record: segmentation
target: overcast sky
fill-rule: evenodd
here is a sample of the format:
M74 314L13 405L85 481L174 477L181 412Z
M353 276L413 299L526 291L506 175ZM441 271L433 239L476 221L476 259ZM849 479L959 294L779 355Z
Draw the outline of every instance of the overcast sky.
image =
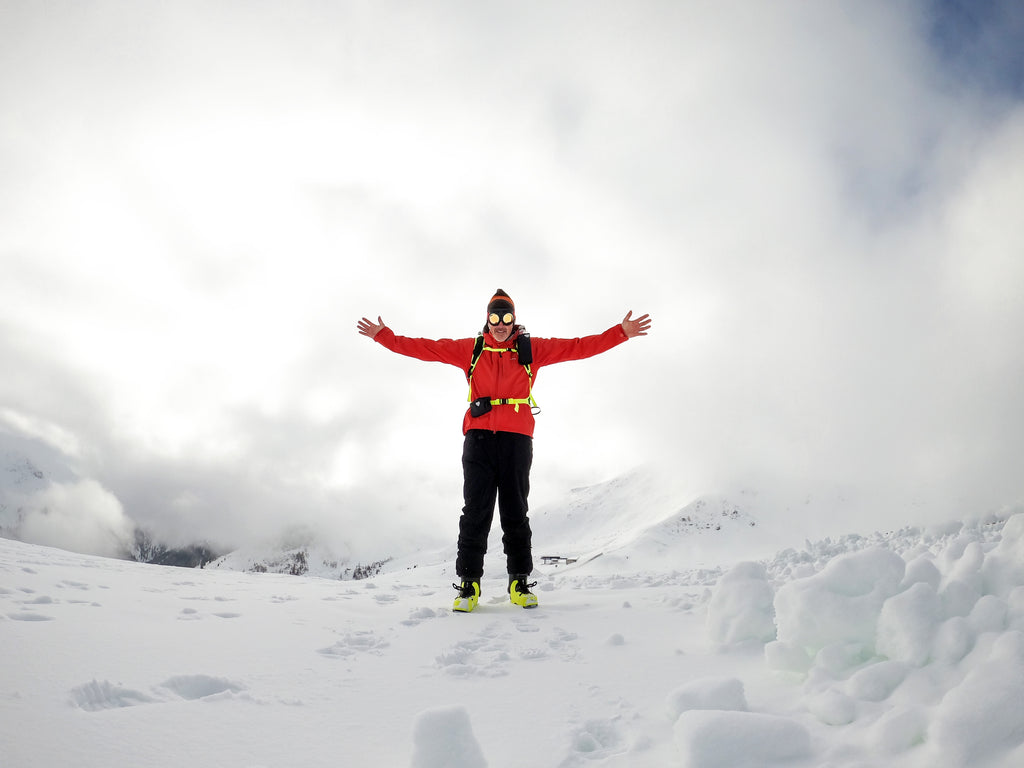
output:
M544 369L538 378L533 506L656 460L670 467L684 494L741 488L860 502L838 529L856 530L864 520L977 513L1024 498L1024 236L1019 217L1024 193L1024 6L1014 2L313 2L38 2L3 0L0 17L0 429L56 445L141 523L168 537L244 544L303 523L338 537L420 536L427 526L453 537L461 503L461 421L467 386L458 369L398 357L355 333L358 317L379 315L400 335L471 337L495 288L508 290L532 335L570 337L604 331L630 311L652 313L653 332L595 359Z

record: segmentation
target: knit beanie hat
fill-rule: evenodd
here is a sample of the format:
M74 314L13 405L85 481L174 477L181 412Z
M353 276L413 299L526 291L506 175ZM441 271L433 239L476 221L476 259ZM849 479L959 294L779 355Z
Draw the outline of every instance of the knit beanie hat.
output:
M487 313L510 311L514 313L515 309L514 303L505 291L499 288L489 302L487 308Z

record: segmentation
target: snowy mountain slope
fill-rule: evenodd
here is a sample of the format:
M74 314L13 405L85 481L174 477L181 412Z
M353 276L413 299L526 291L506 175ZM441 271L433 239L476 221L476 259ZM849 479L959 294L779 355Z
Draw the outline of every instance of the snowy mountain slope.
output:
M613 480L590 487L574 489L566 500L542 506L531 515L537 545L541 553L585 559L598 553L606 554L631 548L646 542L648 550L657 549L659 541L664 547L675 548L680 539L709 535L735 542L737 531L757 525L745 502L739 503L723 496L703 496L696 498L680 493L643 470L635 470Z
M604 558L538 575L541 607L527 612L509 605L498 569L484 579L482 605L470 616L451 613L450 561L392 570L362 581L142 565L0 540L0 632L6 650L0 672L0 748L7 766L64 765L70 753L80 766L410 766L428 768L630 766L849 768L1011 768L1024 757L1024 513L1013 517L826 540L754 561L725 560L720 567L664 568L654 562L618 561L636 566L605 571Z
M6 490L0 497L0 535L12 535L22 524L26 513L22 502L47 487L48 483L43 472L27 458L10 454L6 452L0 452L0 470L3 474L2 487Z
M531 513L538 571L581 564L602 555L609 562L635 557L653 567L660 567L663 555L671 562L687 552L705 551L713 538L725 551L736 552L746 532L757 525L747 498L738 504L723 496L679 497L654 480L648 472L638 470L594 486L574 489L563 499L547 503ZM440 564L454 559L458 525L457 513L451 517L449 535L451 544L435 550L355 552L346 547L331 549L318 540L314 532L300 529L284 533L279 541L231 552L206 566L210 568L316 576L341 579L359 579L379 573ZM487 573L505 573L500 526L496 519L491 531L485 565Z
M243 571L253 573L272 573L299 576L306 575L339 580L360 580L377 575L388 568L392 558L354 560L350 554L343 554L316 542L289 547L287 543L276 545L271 544L260 548L253 547L237 550L217 558L205 566L210 569Z
M55 452L49 451L42 446L0 431L0 502L0 535L13 531L22 523L26 514L25 503L34 496L46 490L55 482L70 481L76 479L72 471L56 457Z
M353 549L349 542L328 539L301 525L283 530L276 539L222 555L202 542L202 531L196 531L196 544L169 547L132 522L115 497L94 481L78 478L65 458L43 444L0 432L0 535L80 551L124 557L148 563L190 566L205 564L218 569L308 575L348 580L385 572L440 564L453 559L459 512L454 510L445 531L438 531L433 544L396 538L389 549ZM635 469L606 482L570 491L563 498L545 499L532 510L537 571L573 568L598 556L604 569L715 567L728 559L767 557L777 548L800 541L790 525L779 525L789 510L750 491L698 495L648 467ZM504 573L500 525L493 525L486 568L489 573Z

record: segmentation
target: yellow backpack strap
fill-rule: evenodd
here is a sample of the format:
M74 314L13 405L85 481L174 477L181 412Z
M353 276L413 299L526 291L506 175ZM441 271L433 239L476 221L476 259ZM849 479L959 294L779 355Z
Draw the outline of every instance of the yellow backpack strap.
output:
M532 393L533 376L531 366L533 361L532 348L532 343L530 334L522 327L516 339L516 347L518 360L523 366L528 376L529 382L529 395L527 399L528 404L539 412L539 407Z
M484 348L484 339L482 334L478 334L476 338L470 364L466 373L468 382L470 386L469 392L467 396L467 402L472 402L472 387L471 382L474 369Z
M525 364L524 367L527 373L529 381L529 391L528 402L532 408L540 408L532 393L532 388L533 376L530 364Z
M470 364L467 370L467 380L470 386L466 402L472 402L472 375L479 358L483 351L488 351L502 353L510 351L506 348L485 347L482 333L477 335ZM532 386L533 376L531 366L528 362L522 365L528 375L529 385L529 396L525 398L496 398L490 400L491 405L498 405L513 404L517 413L520 405L529 405L533 408L540 408L532 394Z

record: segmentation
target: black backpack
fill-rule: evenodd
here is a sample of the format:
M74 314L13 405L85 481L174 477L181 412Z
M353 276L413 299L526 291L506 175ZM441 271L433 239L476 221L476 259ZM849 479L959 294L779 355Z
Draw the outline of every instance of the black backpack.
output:
M532 394L532 349L530 335L520 326L515 345L518 361L525 369L530 381L530 394L527 400L531 406L539 411ZM481 332L476 338L470 363L466 372L467 380L470 384L469 400L472 401L472 390L471 383L473 372L480 356L484 350L484 337Z

